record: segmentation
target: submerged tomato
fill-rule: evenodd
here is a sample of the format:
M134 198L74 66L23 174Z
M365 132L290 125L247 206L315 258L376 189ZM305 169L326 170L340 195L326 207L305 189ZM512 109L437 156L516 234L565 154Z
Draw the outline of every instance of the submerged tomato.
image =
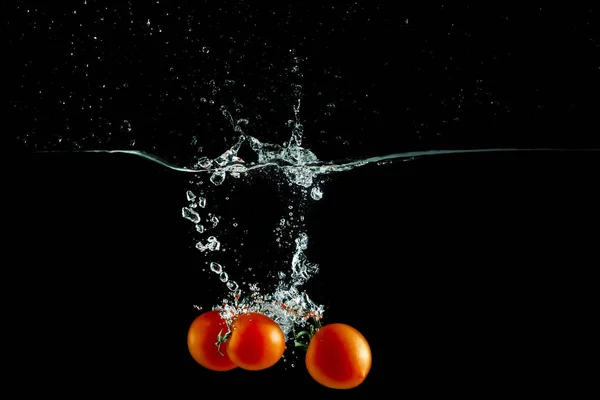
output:
M216 345L217 340L220 332L223 336L228 330L226 323L221 317L218 310L203 313L194 320L189 329L187 339L189 352L196 361L203 366L211 370L218 371L227 371L236 367L224 351L224 345L221 345L221 354Z
M307 350L305 361L309 374L319 383L327 387L337 389L348 389L356 387L365 380L371 368L372 356L369 344L363 335L357 330L348 325L336 323L327 325L319 329L312 338Z
M250 370L260 370L268 368L277 363L283 355L285 348L285 337L279 325L270 318L260 313L249 313L247 314L242 314L233 322L233 330L230 337L226 343L227 354L233 363L243 369Z

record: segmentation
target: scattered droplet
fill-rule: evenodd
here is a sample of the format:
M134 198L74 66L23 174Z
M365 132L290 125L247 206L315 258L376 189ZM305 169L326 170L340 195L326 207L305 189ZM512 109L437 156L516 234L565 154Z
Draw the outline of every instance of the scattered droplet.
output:
M202 208L205 208L206 204L206 198L200 197L198 200L198 206Z
M205 230L204 226L200 224L198 224L196 225L196 229L199 233L203 233Z

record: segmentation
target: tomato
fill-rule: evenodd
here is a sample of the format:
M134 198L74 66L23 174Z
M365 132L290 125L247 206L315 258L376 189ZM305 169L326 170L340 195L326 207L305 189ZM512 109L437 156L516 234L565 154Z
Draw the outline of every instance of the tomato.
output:
M277 363L283 355L285 348L285 337L279 325L270 318L265 315L258 313L248 313L239 315L233 323L233 329L230 337L226 343L226 350L231 361L241 368L248 370L262 370L270 367Z
M189 329L187 338L188 348L191 355L199 364L213 371L227 371L237 367L227 355L223 344L220 345L221 354L216 345L219 334L225 335L228 330L226 323L221 317L219 310L214 310L202 314L193 321Z
M365 380L371 368L372 356L369 344L363 335L356 329L345 324L335 323L322 327L315 333L308 346L305 361L308 372L317 382L327 387L337 389L348 389L356 387Z

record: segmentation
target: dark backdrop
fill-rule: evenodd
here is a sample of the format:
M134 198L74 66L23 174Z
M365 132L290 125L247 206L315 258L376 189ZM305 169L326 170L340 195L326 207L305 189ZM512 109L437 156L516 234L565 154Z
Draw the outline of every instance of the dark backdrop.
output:
M0 106L4 135L13 138L4 190L5 256L2 281L8 337L3 346L8 366L21 392L150 395L226 396L230 392L275 398L302 394L381 398L409 392L484 396L498 391L513 394L522 383L534 393L540 388L577 387L590 373L576 367L585 349L598 225L597 154L577 152L489 154L427 158L386 166L369 166L334 176L323 185L325 196L308 209L309 258L321 265L321 272L306 286L315 300L327 305L326 321L352 324L364 333L373 349L373 370L357 390L340 392L319 387L307 374L300 358L262 372L211 373L196 365L187 352L185 336L199 303L207 310L225 293L222 285L200 269L205 261L195 248L190 224L180 216L191 177L129 155L38 154L33 151L125 148L150 152L183 164L199 155L214 157L232 144L232 132L217 108L221 103L232 109L234 97L246 106L238 117L264 115L250 123L247 131L265 141L280 144L290 136L284 122L292 116L293 84L301 82L304 92L302 113L307 144L322 160L370 156L417 149L513 147L598 148L598 26L595 9L542 5L484 10L474 5L410 7L393 2L360 2L345 6L288 4L275 7L223 6L216 2L110 4L89 1L63 4L1 3L5 75ZM252 227L280 217L274 186L257 179L250 185L241 185L221 207ZM247 257L260 257L273 247L272 236L245 237ZM212 96L211 78L222 84L231 75L237 85L214 96L214 108L201 100ZM300 64L305 77L290 75L290 48L309 60Z

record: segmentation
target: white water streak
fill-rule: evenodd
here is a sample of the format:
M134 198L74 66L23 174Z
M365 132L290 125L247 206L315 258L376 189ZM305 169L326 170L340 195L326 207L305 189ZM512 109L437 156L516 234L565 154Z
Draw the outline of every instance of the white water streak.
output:
M520 152L600 152L600 149L567 149L545 148L491 148L487 149L467 149L437 150L417 151L391 154L382 156L376 156L358 160L346 160L335 163L316 163L299 166L289 165L292 167L298 167L304 169L315 170L319 173L328 173L339 172L370 164L386 161L407 161L422 157L429 156L451 155L481 153ZM212 172L224 169L228 169L232 165L240 165L240 163L234 163L220 168L198 169L191 169L174 165L154 155L142 151L128 150L86 150L74 152L93 153L105 153L128 154L140 157L159 164L169 169L182 172L195 173ZM274 162L268 162L266 163L251 164L245 167L245 171L249 171L274 166L282 166ZM45 151L42 153L55 153L51 151Z

